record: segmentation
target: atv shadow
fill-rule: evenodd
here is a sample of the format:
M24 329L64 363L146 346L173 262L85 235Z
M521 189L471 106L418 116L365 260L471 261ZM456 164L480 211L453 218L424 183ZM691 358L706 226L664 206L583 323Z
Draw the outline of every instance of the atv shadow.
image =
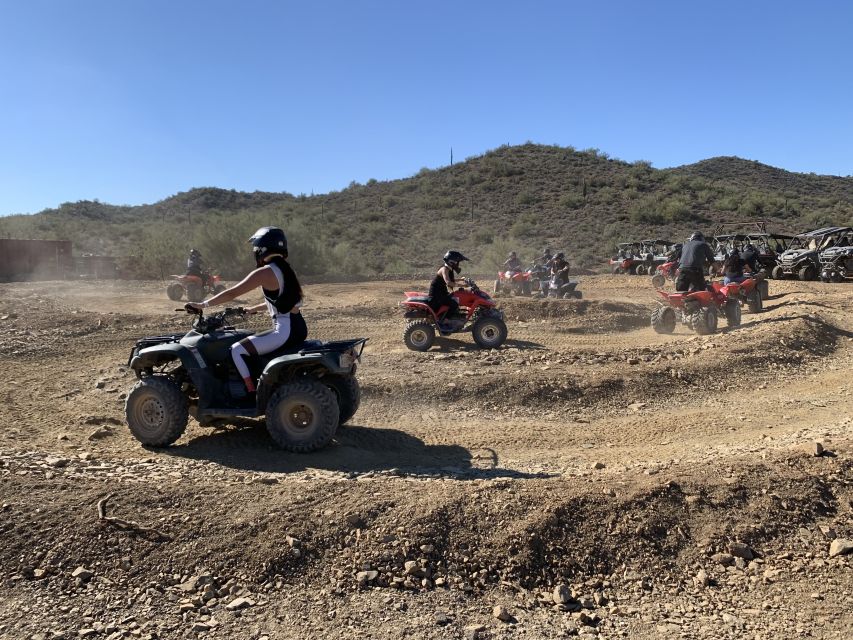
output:
M471 343L448 337L442 336L436 339L435 347L428 351L433 352L446 353L456 351L476 352L484 350L475 343ZM547 350L548 348L543 344L530 341L507 338L500 348L514 348L522 350Z
M390 472L394 475L409 476L442 476L465 480L497 478L546 478L552 474L538 473L534 474L499 468L497 454L491 451L473 456L469 450L459 445L430 445L398 429L356 426L341 426L332 443L323 449L309 454L300 454L283 451L271 440L262 421L241 420L238 425L196 436L185 443L156 451L161 454L195 460L212 462L230 468L252 472L289 473L313 469L360 474L371 472ZM484 462L484 467L471 465L473 459Z

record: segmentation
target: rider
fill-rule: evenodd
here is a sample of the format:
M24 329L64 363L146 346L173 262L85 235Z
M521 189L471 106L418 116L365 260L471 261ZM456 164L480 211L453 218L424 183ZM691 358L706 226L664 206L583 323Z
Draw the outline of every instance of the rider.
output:
M514 272L518 272L522 270L522 264L514 250L509 255L507 260L503 263L503 267L510 271Z
M552 250L548 247L543 249L543 254L536 259L535 263L547 267L553 258Z
M682 247L679 268L679 274L676 281L676 291L683 292L690 290L701 290L707 287L704 277L706 266L713 264L715 259L714 254L701 232L695 231Z
M191 248L188 259L187 258L186 275L194 276L200 278L203 284L207 285L208 276L205 263L200 252L196 248Z
M450 318L458 311L459 306L457 301L450 295L450 291L458 286L455 275L461 272L460 262L468 260L460 251L450 250L443 257L444 264L437 272L430 284L429 291L430 306L436 313L442 306L448 306L447 310L439 320Z
M307 327L301 314L302 290L297 277L287 260L288 253L286 236L282 229L274 227L262 227L255 232L249 241L252 245L257 268L244 278L241 282L201 303L190 303L186 306L199 310L228 302L260 287L266 301L247 309L252 314L265 308L272 318L273 328L242 339L231 346L232 359L245 384L247 391L252 394L255 390L255 384L245 360L249 355L263 355L285 346L297 346L303 343L307 335Z
M564 282L568 280L568 277L570 264L565 258L565 254L562 252L558 252L553 258L550 263L550 272L552 276L556 276L560 282Z
M741 255L742 260L752 273L755 274L761 270L761 266L758 262L759 253L755 246L751 242L747 241L743 248Z
M744 275L744 268L745 262L742 258L736 246L729 254L726 259L723 266L724 274L724 284L737 283L743 282L746 279Z

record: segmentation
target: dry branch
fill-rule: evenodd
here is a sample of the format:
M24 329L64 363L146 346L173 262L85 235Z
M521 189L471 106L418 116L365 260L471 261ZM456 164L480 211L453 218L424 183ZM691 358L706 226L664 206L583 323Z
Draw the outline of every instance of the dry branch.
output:
M163 541L168 541L172 539L170 536L156 529L143 526L135 522L116 517L106 516L106 509L107 503L115 494L110 494L98 501L97 506L98 516L98 520L104 523L110 524L120 529L145 534L150 534Z

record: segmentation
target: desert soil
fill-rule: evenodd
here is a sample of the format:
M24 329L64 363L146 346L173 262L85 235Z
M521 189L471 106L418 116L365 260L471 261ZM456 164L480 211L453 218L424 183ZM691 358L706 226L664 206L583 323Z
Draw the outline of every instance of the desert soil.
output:
M582 279L580 302L500 298L508 317L509 341L498 351L480 351L468 336L443 340L426 354L405 350L397 301L412 282L308 285L305 315L314 338L370 337L358 375L364 392L361 409L327 449L304 456L277 451L260 420L214 430L191 423L184 436L168 449L144 449L130 434L123 422L124 395L135 381L126 359L136 338L184 329L188 321L166 297L164 283L105 282L0 284L0 505L0 638L55 638L557 638L575 635L609 638L849 638L853 633L853 554L853 478L853 285L772 281L764 312L744 315L741 328L700 338L681 325L673 335L656 335L648 325L655 297L646 277L593 276ZM105 513L131 524L98 519L98 502L111 495Z

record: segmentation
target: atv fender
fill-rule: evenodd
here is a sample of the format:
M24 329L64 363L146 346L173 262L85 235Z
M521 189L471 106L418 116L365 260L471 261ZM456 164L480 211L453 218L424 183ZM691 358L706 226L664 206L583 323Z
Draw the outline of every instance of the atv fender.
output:
M180 360L184 367L189 371L206 368L205 362L196 349L177 343L167 343L144 348L132 355L128 364L135 372L162 365L169 361Z

